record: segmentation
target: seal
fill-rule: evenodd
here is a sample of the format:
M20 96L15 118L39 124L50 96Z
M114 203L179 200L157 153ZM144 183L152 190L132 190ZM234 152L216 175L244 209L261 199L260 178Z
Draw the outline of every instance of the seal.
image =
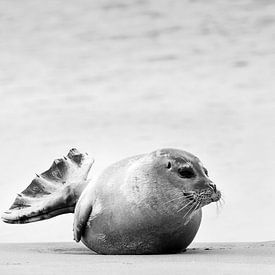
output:
M90 249L101 254L150 254L177 253L185 250L194 238L200 226L202 214L201 208L209 203L219 201L221 194L208 176L208 172L199 159L190 153L180 150L167 148L155 151L150 153L131 157L118 162L105 169L96 181L87 180L88 174L93 163L93 159L86 154L82 154L75 149L71 149L67 156L54 161L50 169L37 176L25 190L18 195L9 210L3 213L2 218L5 223L28 223L51 218L55 216L67 213L74 213L74 238L77 242L81 241Z

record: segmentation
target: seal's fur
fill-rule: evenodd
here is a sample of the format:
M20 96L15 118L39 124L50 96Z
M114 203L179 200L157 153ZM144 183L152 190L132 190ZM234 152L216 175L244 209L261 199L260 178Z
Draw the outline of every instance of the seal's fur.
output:
M209 179L207 172L198 158L187 152L175 149L161 149L148 154L131 157L109 166L95 182L90 182L87 187L87 176L93 162L86 154L81 154L74 148L67 156L54 162L50 169L38 176L16 199L13 205L2 217L5 222L16 223L25 223L50 218L54 216L74 211L74 237L76 241L81 240L89 248L101 254L144 254L175 253L184 250L192 241L198 231L201 220L201 207L220 199L220 193Z

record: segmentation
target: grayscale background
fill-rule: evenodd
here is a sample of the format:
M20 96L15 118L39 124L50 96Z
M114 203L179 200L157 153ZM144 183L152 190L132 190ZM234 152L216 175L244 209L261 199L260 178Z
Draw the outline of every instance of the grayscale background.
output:
M160 0L80 0L76 1L0 0L0 142L1 146L0 169L0 210L4 211L10 206L17 192L22 191L31 181L35 174L46 170L54 159L66 154L70 148L75 147L94 156L96 161L90 175L95 178L108 164L129 156L152 151L164 147L173 147L190 151L199 157L207 168L212 179L223 192L225 200L225 206L217 212L215 203L203 208L203 221L195 241L262 241L275 239L274 199L275 185L274 180L275 158L274 142L275 122L275 2L271 0L208 1ZM73 216L69 214L45 221L24 225L8 225L0 222L0 242L32 242L71 241Z

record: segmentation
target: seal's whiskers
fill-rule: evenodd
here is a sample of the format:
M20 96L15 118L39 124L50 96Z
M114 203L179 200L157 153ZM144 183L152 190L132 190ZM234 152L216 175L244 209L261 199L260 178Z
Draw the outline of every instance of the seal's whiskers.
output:
M195 202L197 201L193 202L193 203L190 207L188 211L187 211L183 217L183 219L188 216L188 215L193 213L194 212L196 208L199 203L200 202ZM195 209L194 207L195 205Z
M225 203L225 201L222 194L221 195L220 200L219 201L222 207Z
M166 204L175 200L178 200L184 198L186 199L184 200L188 200L192 198L194 196L190 194L191 195L182 195L178 197L174 198L163 203L164 204Z
M219 209L220 206L218 200L216 203L216 214L219 215L220 213L220 207Z
M196 202L192 200L191 202L190 200L190 202L186 204L181 208L176 212L178 212L182 211L182 210L191 204L191 206Z
M216 202L217 215L219 215L221 210L222 209L224 205L224 200L223 202L220 200Z
M200 200L199 200L194 210L192 211L194 212L198 209L200 208L201 202Z

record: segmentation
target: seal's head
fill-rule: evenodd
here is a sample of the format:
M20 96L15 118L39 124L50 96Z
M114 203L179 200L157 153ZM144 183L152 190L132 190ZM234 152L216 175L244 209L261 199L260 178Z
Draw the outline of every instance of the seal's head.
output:
M164 186L168 182L175 187L176 192L168 193L171 188L167 189L167 195L172 199L177 197L182 198L186 201L190 201L193 206L193 210L196 210L212 202L216 202L220 199L221 195L220 191L218 191L215 184L209 178L207 169L203 165L199 158L188 152L175 149L162 149L153 152L152 154L155 159L155 169L160 176L158 182Z

